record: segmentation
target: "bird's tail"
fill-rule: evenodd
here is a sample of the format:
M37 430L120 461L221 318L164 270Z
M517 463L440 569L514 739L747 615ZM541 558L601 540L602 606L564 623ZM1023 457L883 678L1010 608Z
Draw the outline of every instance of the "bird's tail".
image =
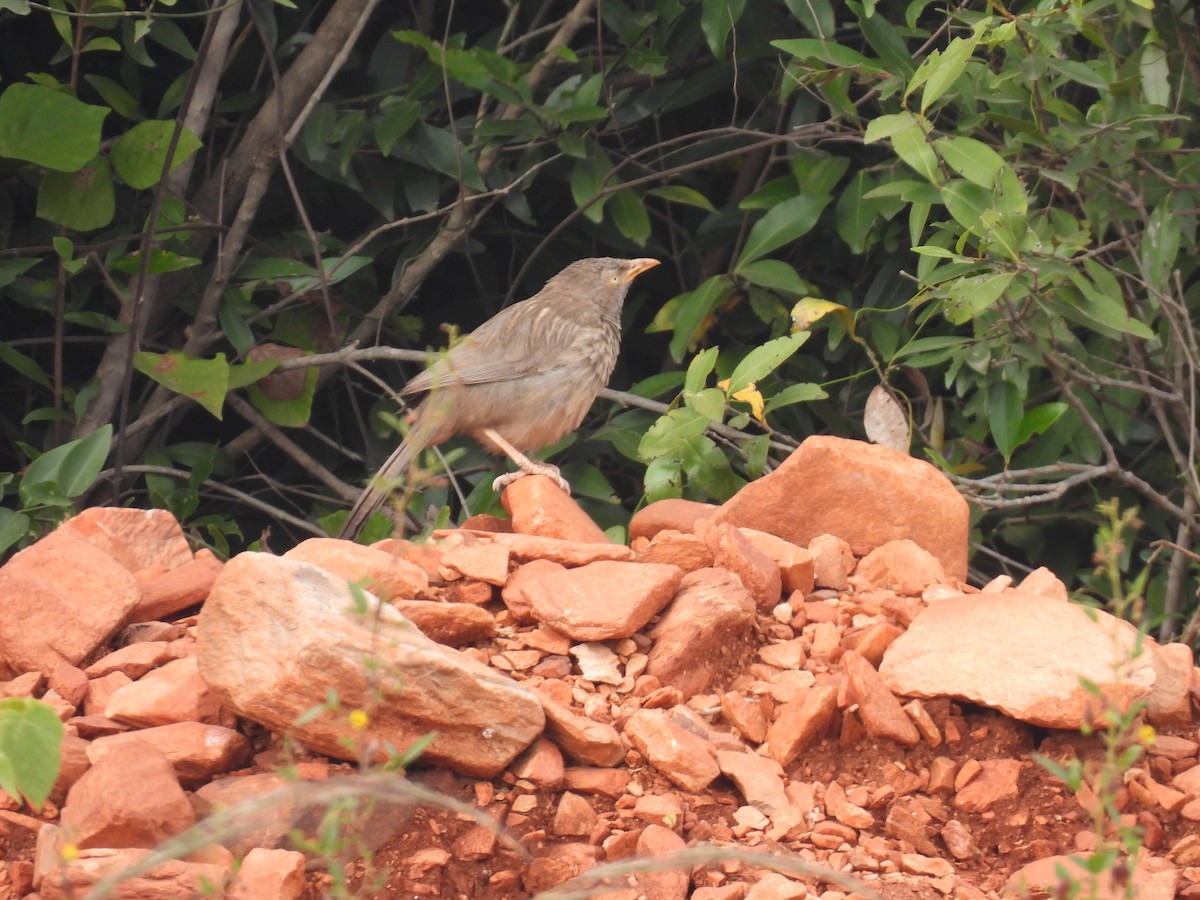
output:
M401 479L405 478L413 460L425 446L418 429L413 429L373 477L354 504L338 534L339 538L354 540L372 515L383 506Z

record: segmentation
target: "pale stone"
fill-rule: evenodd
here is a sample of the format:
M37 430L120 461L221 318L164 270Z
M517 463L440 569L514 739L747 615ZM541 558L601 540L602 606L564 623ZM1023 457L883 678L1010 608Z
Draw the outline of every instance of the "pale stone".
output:
M749 753L722 750L717 752L717 762L723 775L731 780L746 802L770 816L790 804L784 789L783 769L775 760Z
M579 667L582 678L591 682L618 685L622 682L624 676L620 670L618 656L605 644L597 642L590 642L572 646L570 652Z
M297 900L305 888L305 857L301 852L278 849L254 848L245 856L234 878L225 893L225 900Z
M1096 699L1081 687L1081 679L1092 681L1121 710L1148 696L1156 675L1148 652L1135 657L1138 638L1132 627L1101 610L1090 610L1010 589L996 594L966 595L934 603L920 613L906 632L888 647L880 671L887 686L898 694L925 698L951 696L998 709L1011 717L1044 727L1077 729L1094 709ZM1121 671L1112 670L1116 660Z
M155 565L162 566L164 570L172 570L191 562L193 555L181 527L173 515L166 510L107 507L90 507L64 522L59 530L71 532L85 539L133 573Z
M813 557L814 575L814 587L839 591L846 591L849 586L849 574L855 569L856 561L849 543L836 535L820 534L813 537L808 543L808 548Z
M910 539L892 540L871 551L860 561L850 582L863 589L880 588L907 596L920 596L929 585L946 581L946 576L941 563L933 554Z
M539 735L545 722L540 704L528 691L465 655L430 641L397 612L368 595L366 613L359 615L345 582L316 566L256 553L241 553L226 565L199 617L199 670L217 696L238 714L278 731L290 733L311 749L341 759L356 759L359 742L374 739L403 750L432 731L436 736L423 752L422 760L478 777L493 778ZM330 689L336 692L344 707L298 725L301 714L324 703ZM369 710L368 728L356 731L346 713L358 709ZM379 666L370 671L362 663L370 658Z
M1149 648L1156 676L1153 688L1147 700L1147 716L1150 722L1161 727L1190 727L1192 723L1191 698L1191 679L1194 663L1192 651L1188 645L1180 643L1170 643Z

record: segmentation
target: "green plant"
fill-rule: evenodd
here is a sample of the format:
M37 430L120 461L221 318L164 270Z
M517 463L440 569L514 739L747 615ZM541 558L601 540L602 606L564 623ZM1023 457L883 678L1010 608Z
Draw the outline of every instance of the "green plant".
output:
M45 802L58 776L61 764L60 750L63 732L63 727L52 708L42 702L27 698L0 699L0 790L19 800L24 797L33 809L38 809Z

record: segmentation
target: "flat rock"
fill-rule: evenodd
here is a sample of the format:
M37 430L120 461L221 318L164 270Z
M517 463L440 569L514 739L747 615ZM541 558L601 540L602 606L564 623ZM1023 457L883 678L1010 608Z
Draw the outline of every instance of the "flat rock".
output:
M720 750L716 756L721 773L731 780L745 801L769 816L791 804L784 790L783 769L775 760L752 753Z
M1033 725L1066 729L1078 729L1095 705L1095 699L1082 688L1080 679L1093 681L1122 711L1149 694L1155 679L1154 663L1145 649L1135 660L1137 636L1132 627L1107 613L1009 589L994 593L966 595L935 601L916 617L907 631L889 646L880 669L884 682L896 694L918 697L954 697L990 707ZM1113 659L1129 661L1116 676L1113 670Z
M1176 887L1179 881L1179 870L1166 859L1144 855L1131 873L1130 884L1131 894L1126 894L1126 885L1114 885L1108 872L1100 876L1094 896L1097 900L1119 900L1131 895L1142 900L1172 900L1176 894ZM1081 865L1078 857L1063 855L1046 857L1027 864L1013 873L1005 883L1003 894L1008 897L1056 895L1061 881L1060 870L1065 870L1076 883L1087 884L1091 876Z
M625 749L618 733L613 726L579 715L539 690L536 695L544 707L546 732L562 751L572 758L589 765L604 767L616 766L624 757Z
M66 530L84 538L113 558L130 571L135 573L153 566L160 566L165 570L172 570L191 562L193 555L183 531L174 516L166 510L107 507L91 507L64 522L59 530Z
M89 758L97 759L110 752L118 752L121 747L132 741L141 741L156 747L172 765L175 774L181 785L187 788L195 788L216 776L248 765L252 761L253 749L248 738L233 729L189 721L141 729L137 731L97 738L88 751Z
M703 738L677 724L666 714L659 710L642 709L634 713L625 724L624 733L631 743L655 768L676 785L688 791L697 792L707 787L721 772L714 756L714 748Z
M665 685L677 688L687 697L703 692L719 676L733 669L747 650L746 641L753 628L756 616L755 601L736 576L722 569L708 568L684 574L674 600L649 634L653 642L646 671Z
M191 826L195 820L193 810L165 755L152 745L142 741L132 740L101 755L70 789L61 817L62 834L79 848L150 848Z
M434 531L433 539L444 539L451 536L465 534L480 540L500 544L508 548L513 558L519 561L542 559L552 561L567 567L581 566L600 560L632 560L635 554L629 547L609 542L579 542L535 535L454 529Z
M637 556L638 562L656 563L676 565L686 572L713 566L714 562L712 552L703 538L693 534L688 534L672 530L659 531L651 542L640 549Z
M393 607L412 622L423 634L440 644L452 647L460 647L487 639L495 635L497 628L495 618L487 610L469 603L439 602L419 600L399 600L392 603Z
M616 561L599 561L571 569L547 562L521 567L511 576L503 594L506 604L514 594L528 607L530 617L580 641L594 641L629 637L646 625L674 596L683 573L674 566Z
M140 727L149 727L189 721L213 724L232 724L230 716L199 673L196 657L175 660L118 689L108 699L102 714L111 719Z
M741 533L748 538L754 546L768 557L778 566L782 581L783 594L788 595L798 591L803 597L814 590L814 565L813 554L808 550L767 532L749 528L740 528Z
M510 515L514 532L580 542L606 543L610 539L582 509L575 500L546 475L527 475L508 485L501 494L501 503Z
M88 677L94 679L101 678L114 672L121 672L132 680L136 680L152 670L180 657L178 645L168 641L144 641L125 646L105 655L84 670Z
M709 518L720 508L716 505L683 499L673 498L653 502L635 512L630 521L629 534L631 542L640 538L651 539L661 531L670 530L687 533L695 531L697 522Z
M102 849L81 850L70 862L60 862L44 874L38 896L44 900L72 900L89 895L92 888L100 882L141 864L152 851L145 849ZM209 895L211 886L224 884L230 875L231 865L167 860L137 874L120 878L120 896L148 900L176 900L183 897L201 897Z
M648 900L685 900L688 896L690 877L690 867L685 864L675 867L664 867L640 873L635 876L638 897ZM661 859L675 853L684 851L686 847L684 839L670 829L660 825L651 824L641 831L636 844L637 857L645 859Z
M540 704L527 690L466 655L431 641L396 611L368 594L366 615L355 616L353 599L344 581L313 565L257 553L241 553L226 565L199 617L199 670L216 695L232 710L273 730L290 733L310 749L341 759L356 760L359 741L377 739L402 750L432 731L437 735L423 752L423 759L477 777L493 778L541 733L545 721ZM301 714L324 703L330 689L336 692L344 707L297 726ZM357 708L369 711L369 726L362 732L354 730L346 714ZM377 669L367 670L364 659L377 662ZM381 683L373 672L388 675Z
M805 440L775 471L743 487L712 519L769 532L804 548L819 534L835 534L863 554L892 540L910 538L940 560L949 578L966 581L969 515L967 502L940 471L930 464L879 445L829 436L812 436Z
M0 570L0 679L36 670L49 674L59 663L78 664L115 633L141 598L141 591L130 570L86 537L65 526L12 556Z
M349 541L331 538L310 538L283 554L283 558L321 567L333 575L350 582L366 581L366 589L381 599L388 601L395 599L412 599L427 592L429 585L428 575L419 566L396 555Z
M223 565L207 547L197 551L192 560L143 582L141 598L126 620L130 623L137 623L165 619L181 611L202 604Z

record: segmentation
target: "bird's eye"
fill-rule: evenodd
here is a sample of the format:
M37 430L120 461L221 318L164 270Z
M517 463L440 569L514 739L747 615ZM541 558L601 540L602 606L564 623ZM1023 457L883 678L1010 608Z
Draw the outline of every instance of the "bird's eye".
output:
M610 282L614 284L620 283L620 275L617 273L613 273L610 277Z

